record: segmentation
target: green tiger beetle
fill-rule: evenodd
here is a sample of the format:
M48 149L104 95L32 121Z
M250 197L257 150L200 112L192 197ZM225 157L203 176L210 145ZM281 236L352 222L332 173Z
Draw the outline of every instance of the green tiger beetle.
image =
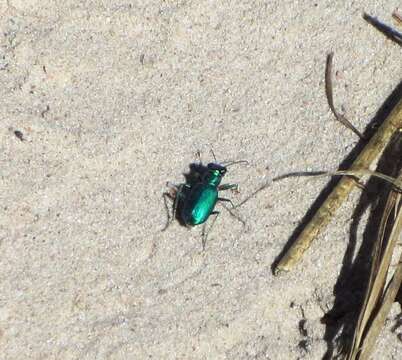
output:
M216 162L210 163L205 167L202 163L190 165L190 173L185 175L186 179L186 183L175 185L168 182L167 186L171 188L175 191L174 197L169 193L164 193L163 195L168 215L168 220L166 225L162 231L165 231L175 217L183 225L189 227L204 224L202 235L203 240L202 244L204 250L206 241L205 224L208 219L212 214L216 217L211 225L211 229L214 224L220 211L215 211L215 207L218 202L227 202L231 204L232 208L236 208L230 199L219 197L218 192L232 189L237 190L239 184L221 184L222 179L225 175L229 166L240 163L249 163L245 160L237 161L232 161L220 164ZM170 218L166 198L174 199L173 214ZM244 225L244 221L235 214L228 208L223 206L229 213Z

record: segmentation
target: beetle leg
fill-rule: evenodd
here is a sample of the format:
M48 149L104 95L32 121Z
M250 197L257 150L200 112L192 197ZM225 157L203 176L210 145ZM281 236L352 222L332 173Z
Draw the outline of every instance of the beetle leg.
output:
M243 205L251 199L255 197L257 194L270 186L272 181L270 182L268 182L259 188L250 195L245 199L235 206L237 208ZM273 181L275 181L274 179Z
M221 184L223 185L219 185L218 188L219 191L223 191L233 189L237 191L239 186L237 185L239 184Z
M164 202L164 203L166 211L167 216L167 220L165 225L161 231L163 232L164 231L168 228L171 222L171 219L169 211L169 207L167 201L167 199L172 200L174 200L171 194L167 192L166 192L162 194Z
M178 185L168 182L167 185L169 188L173 189L175 193L174 195L169 192L167 192L163 193L163 195L164 203L167 214L167 220L166 224L162 230L161 229L162 232L166 230L173 221L176 216L176 212L178 204L179 198L183 196L183 188L186 187L190 187L186 184L180 184ZM170 216L169 211L169 207L167 203L167 199L169 199L173 201L173 205L172 216Z
M233 212L233 211L223 204L222 205L225 209L226 210L228 211L230 215L240 222L243 226L246 226L246 222L238 215ZM236 208L235 206L234 208Z
M207 236L205 232L206 228L206 223L204 223L202 229L201 238L202 236L202 250L205 251L206 239Z
M190 185L186 184L175 184L168 181L166 184L167 187L174 190L176 193L180 192L183 187L190 188Z
M215 215L213 222L212 222L210 227L207 233L206 232L206 223L203 224L202 233L202 247L204 252L205 250L206 242L208 234L209 234L213 227L220 213L219 211L214 211L210 214L213 215Z
M231 204L232 208L236 208L235 207L233 203L230 199L218 197L218 201L225 202L229 202Z
M173 211L172 222L175 217L176 217L176 213L178 205L179 199L183 194L183 188L186 187L186 184L180 184L177 189L176 196L174 200L173 209Z

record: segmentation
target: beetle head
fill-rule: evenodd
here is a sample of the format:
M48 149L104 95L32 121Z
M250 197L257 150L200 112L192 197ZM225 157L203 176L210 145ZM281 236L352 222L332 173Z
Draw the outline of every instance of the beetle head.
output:
M209 163L207 166L208 170L211 172L217 172L222 176L226 175L227 169L226 167L216 163Z

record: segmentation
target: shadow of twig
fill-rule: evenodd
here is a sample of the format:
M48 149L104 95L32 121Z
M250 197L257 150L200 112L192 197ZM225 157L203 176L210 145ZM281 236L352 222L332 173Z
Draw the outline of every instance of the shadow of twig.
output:
M342 268L334 290L335 299L333 308L324 316L323 321L326 325L326 329L324 337L328 345L328 349L323 359L333 359L335 348L335 338L338 338L338 348L345 352L350 345L350 340L355 328L360 308L363 302L369 276L370 262L371 255L386 201L391 186L376 178L371 178L367 184L352 217L353 221L350 230L350 240L342 262ZM396 176L400 163L394 160L400 159L402 152L400 142L396 142L392 139L380 158L376 171L392 176ZM402 81L385 102L371 122L378 125L385 120L393 108L402 97ZM363 215L369 206L373 207L364 232L362 243L356 255L357 237L357 229Z

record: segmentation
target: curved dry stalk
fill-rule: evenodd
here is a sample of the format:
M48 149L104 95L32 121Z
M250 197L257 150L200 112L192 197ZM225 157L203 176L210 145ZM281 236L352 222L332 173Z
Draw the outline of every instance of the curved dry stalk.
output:
M332 74L332 69L333 51L327 55L325 78L325 87L328 104L331 110L337 121L341 122L344 126L348 128L352 131L363 140L365 137L353 125L344 115L339 113L336 109L334 105L333 97Z

